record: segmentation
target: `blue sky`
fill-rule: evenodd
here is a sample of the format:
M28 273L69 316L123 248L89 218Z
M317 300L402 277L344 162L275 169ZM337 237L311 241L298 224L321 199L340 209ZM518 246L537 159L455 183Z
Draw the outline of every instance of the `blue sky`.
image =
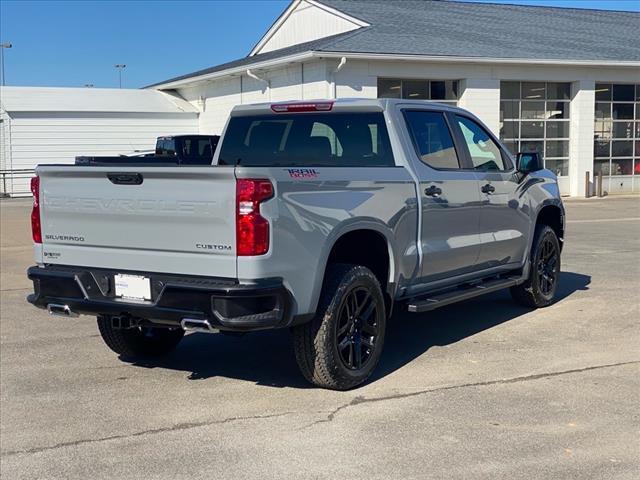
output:
M13 49L4 49L6 85L77 86L92 84L96 87L118 87L118 76L113 64L122 63L127 65L123 75L123 87L138 87L245 56L288 4L289 0L213 1L30 1L0 0L0 41L13 43ZM493 0L493 3L511 3L636 11L640 11L640 0Z

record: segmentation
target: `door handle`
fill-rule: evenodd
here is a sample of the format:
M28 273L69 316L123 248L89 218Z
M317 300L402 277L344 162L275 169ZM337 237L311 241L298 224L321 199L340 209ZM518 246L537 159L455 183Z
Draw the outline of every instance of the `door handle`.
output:
M482 193L490 194L494 192L495 192L495 187L490 184L487 184L483 186L482 187L481 189Z
M442 194L442 190L434 185L431 185L424 190L424 192L426 196L437 197Z
M139 185L143 183L143 178L142 174L138 173L107 173L107 177L113 184L122 185Z

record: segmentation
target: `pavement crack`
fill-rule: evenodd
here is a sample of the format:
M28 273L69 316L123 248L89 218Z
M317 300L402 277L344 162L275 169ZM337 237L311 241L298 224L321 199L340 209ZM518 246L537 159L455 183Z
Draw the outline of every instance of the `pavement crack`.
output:
M550 372L488 381L445 386L413 392L377 397L368 398L358 395L348 402L335 408L331 411L315 412L326 414L326 418L314 422L304 427L306 429L319 424L332 422L342 410L363 404L408 398L442 391L523 382L600 369L636 364L640 364L640 360L592 366L555 372ZM191 429L206 426L224 424L241 421L276 418L295 414L300 412L287 411L279 413L261 415L229 417L224 419L199 422L188 422L160 428L144 430L133 433L63 442L49 446L3 452L3 457L29 454L34 454L63 448L132 438Z
M469 383L439 387L412 392L378 397L367 398L360 396L355 397L349 402L339 406L333 410L327 413L327 417L304 426L301 430L307 429L316 425L323 423L331 423L339 412L350 407L366 403L370 403L401 399L450 390L481 387L495 385L508 384L531 381L564 375L578 373L600 369L636 364L640 364L640 360L609 364L590 366L581 368L521 376L504 379L499 379L480 382Z
M151 435L186 430L206 426L224 424L240 421L275 418L297 413L289 411L275 414L230 417L225 419L209 421L181 423L171 426L145 430L127 434L106 436L97 438L84 439L66 442L62 442L55 445L3 452L3 457L27 454L33 454L69 447L81 446L81 445L133 438L146 435Z
M340 411L349 407L357 405L364 402L369 401L365 397L357 396L351 400L351 401L336 408L330 412L316 412L319 413L328 413L326 418L319 420L308 425L301 429L305 429L318 424L331 422Z

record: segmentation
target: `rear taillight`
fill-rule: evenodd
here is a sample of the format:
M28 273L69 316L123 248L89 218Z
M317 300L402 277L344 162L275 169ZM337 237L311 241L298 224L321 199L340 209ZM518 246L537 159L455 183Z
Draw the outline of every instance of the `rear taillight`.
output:
M260 215L260 203L273 197L273 187L270 181L265 179L238 179L236 185L236 250L238 256L244 256L263 255L269 251L269 222Z
M31 191L33 195L33 205L31 215L32 236L35 243L42 243L41 225L40 214L40 183L39 178L40 177L36 176L31 179Z

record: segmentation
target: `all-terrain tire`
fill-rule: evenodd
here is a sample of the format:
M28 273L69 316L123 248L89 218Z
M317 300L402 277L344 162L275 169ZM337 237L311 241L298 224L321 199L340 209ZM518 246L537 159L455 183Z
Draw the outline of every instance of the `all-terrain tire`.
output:
M108 347L116 353L124 357L134 358L137 357L155 357L164 355L174 350L184 335L184 331L180 328L173 329L165 328L154 328L146 327L123 329L118 329L114 328L110 316L102 315L97 317L97 323L101 336Z
M343 264L333 264L328 266L316 314L312 321L293 328L293 341L296 360L303 375L310 382L319 387L337 390L346 390L364 383L374 370L378 362L383 348L386 324L386 313L383 295L377 277L367 268L359 265Z
M541 224L536 226L531 254L531 262L529 272L529 276L525 282L510 289L512 297L519 303L530 308L542 308L554 303L560 276L560 269L561 265L559 241L555 232L552 228L546 225ZM550 249L553 249L553 266L545 265L545 257ZM553 283L548 283L551 278Z

